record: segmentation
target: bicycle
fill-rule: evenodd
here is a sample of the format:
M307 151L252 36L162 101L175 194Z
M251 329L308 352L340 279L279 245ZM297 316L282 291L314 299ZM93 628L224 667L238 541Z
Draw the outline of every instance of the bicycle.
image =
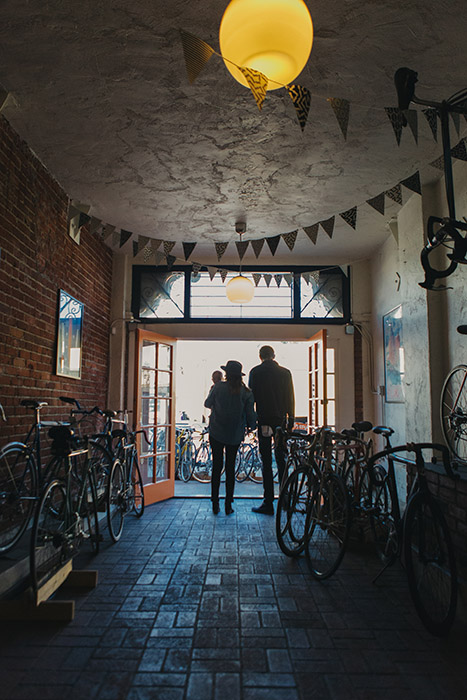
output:
M212 473L212 456L210 447L208 430L206 429L201 434L201 441L195 453L194 467L192 474L193 478L198 481L204 483L208 483L211 481Z
M237 482L241 483L248 479L260 484L262 480L262 462L259 454L258 443L255 434L250 433L245 438L243 442L241 443L237 452L235 468L235 478Z
M182 428L176 427L175 450L176 477L186 483L190 481L193 472L195 460L195 447L193 439L194 428L190 427L184 427Z
M54 456L50 466L49 472L52 477L43 490L34 517L32 529L30 551L30 568L33 593L37 596L39 590L62 567L77 554L83 540L88 540L95 554L99 549L99 527L93 465L89 447L82 439L78 439L71 428L67 426L56 426L49 429L49 436L53 440L51 449Z
M426 476L426 466L423 450L441 453L445 472L451 478L455 478L449 459L449 451L446 446L432 443L410 444L388 448L372 456L369 461L370 475L375 467L381 466L383 460L387 460L387 469L382 480L380 470L371 482L371 487L384 496L370 499L369 512L377 548L385 564L375 578L374 583L383 572L399 558L404 563L410 592L416 611L427 630L437 636L446 636L454 620L457 602L457 568L450 533L438 499L430 491ZM394 465L396 461L415 468L415 473L410 489L405 510L401 513ZM401 452L415 452L415 463L397 455Z
M440 413L442 432L447 445L454 457L464 464L467 460L467 365L458 365L450 371L444 382L441 394L440 407ZM467 335L467 325L462 325L457 328L457 332L463 335Z

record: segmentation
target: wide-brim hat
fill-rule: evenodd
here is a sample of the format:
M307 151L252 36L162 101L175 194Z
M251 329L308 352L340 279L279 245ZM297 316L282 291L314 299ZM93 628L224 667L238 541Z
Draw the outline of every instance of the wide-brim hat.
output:
M227 375L240 377L245 375L242 371L242 365L240 362L233 360L229 360L225 366L221 366L221 369L225 371Z

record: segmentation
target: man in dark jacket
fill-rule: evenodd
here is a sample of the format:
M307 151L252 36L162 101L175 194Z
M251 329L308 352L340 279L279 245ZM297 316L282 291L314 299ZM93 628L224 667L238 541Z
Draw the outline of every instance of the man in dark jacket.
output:
M262 506L251 509L255 512L274 515L274 486L272 470L272 441L274 437L276 428L282 426L285 418L287 422L287 427L291 428L294 421L295 403L292 376L289 370L279 365L275 360L275 354L273 348L269 346L262 346L259 352L261 364L252 368L249 377L249 385L253 392L258 420L258 432L259 446L262 462L263 484L264 494ZM281 440L274 444L275 456L279 472L279 484L285 469L285 453Z

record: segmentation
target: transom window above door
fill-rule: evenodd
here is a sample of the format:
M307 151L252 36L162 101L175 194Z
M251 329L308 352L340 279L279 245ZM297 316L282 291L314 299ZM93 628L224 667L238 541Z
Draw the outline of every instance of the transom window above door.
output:
M192 268L166 268L159 266L134 266L132 306L134 317L146 323L157 322L199 322L292 323L319 323L342 324L350 320L349 278L340 267L243 267L241 274L251 280L255 287L254 299L247 304L232 304L226 296L226 286L230 279L239 274L238 269L232 268L223 271L223 275L204 270L193 272Z

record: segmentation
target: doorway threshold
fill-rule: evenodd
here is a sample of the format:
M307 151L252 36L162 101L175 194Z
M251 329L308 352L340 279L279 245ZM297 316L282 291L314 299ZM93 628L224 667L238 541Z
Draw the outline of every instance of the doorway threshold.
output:
M198 482L192 479L187 483L175 480L174 498L205 498L209 499L211 495L211 484ZM251 481L240 482L242 483L235 482L234 496L236 499L247 498L255 498L262 499L263 495L263 490L262 483L255 483ZM225 494L225 481L222 479L220 487L220 497L223 498Z

